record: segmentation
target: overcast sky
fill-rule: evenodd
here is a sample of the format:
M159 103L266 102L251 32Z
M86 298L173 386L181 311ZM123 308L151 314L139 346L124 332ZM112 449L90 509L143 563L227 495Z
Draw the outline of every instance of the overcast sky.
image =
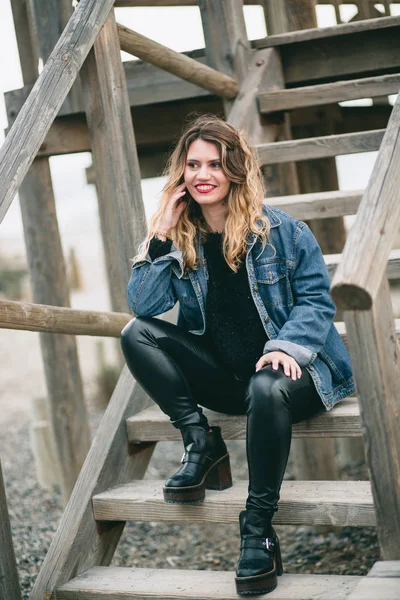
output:
M118 21L139 32L177 51L184 51L204 47L204 39L198 7L169 7L167 8L125 8L116 9ZM8 127L3 98L4 91L17 89L23 86L10 4L9 0L0 0L0 145L4 140L3 130ZM85 183L84 170L91 161L90 155L86 153L80 155L51 158L51 165L57 201L60 197L69 200L58 203L57 210L67 212L74 204L73 199L84 193L88 196L87 209L94 210L95 199L92 188L89 192ZM370 153L362 155L338 158L338 165L341 188L345 189L365 187L377 153ZM258 6L245 6L245 16L248 35L251 40L266 36L266 31L262 8ZM18 204L14 202L0 227L0 239L22 237ZM333 6L321 5L317 7L318 24L322 27L336 24ZM146 180L144 184L144 196L153 196L161 186L160 181ZM349 20L355 13L355 6L341 6L342 19ZM392 6L392 14L400 14L400 2ZM76 210L82 210L82 205L76 202ZM123 60L133 58L123 53Z

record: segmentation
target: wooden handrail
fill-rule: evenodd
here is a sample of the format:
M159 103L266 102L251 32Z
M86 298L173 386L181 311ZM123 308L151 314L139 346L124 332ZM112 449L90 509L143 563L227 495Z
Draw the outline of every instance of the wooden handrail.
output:
M90 311L86 310L78 310L70 308L12 301L0 300L0 328L41 332L112 337L119 337L121 331L133 316L125 313Z
M373 171L359 207L355 221L348 236L340 264L333 279L331 288L333 298L339 307L350 310L363 310L371 308L379 290L386 270L386 263L398 231L400 219L400 204L399 200L400 176L400 94L390 117Z
M238 82L234 79L183 54L175 51L152 40L122 25L118 24L118 31L122 50L154 65L198 86L226 99L231 99L235 97L239 88Z
M81 0L49 58L11 129L0 151L0 223L1 223L18 189L49 130L51 125L75 80L85 59L108 15L113 6L113 0Z

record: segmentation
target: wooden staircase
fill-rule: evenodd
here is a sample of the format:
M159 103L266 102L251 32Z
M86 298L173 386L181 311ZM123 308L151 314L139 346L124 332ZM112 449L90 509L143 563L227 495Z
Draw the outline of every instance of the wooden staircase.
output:
M157 441L179 439L179 433L159 410L138 394L135 382L125 366L88 454L31 596L31 600L76 600L129 598L223 600L236 598L233 573L219 572L118 568L109 566L126 521L152 521L218 523L235 523L246 498L246 482L237 480L232 488L222 492L208 491L204 504L187 506L167 504L162 501L162 482L143 479ZM248 49L248 69L241 81L236 101L224 100L229 122L246 129L256 145L261 165L285 163L380 149L386 156L396 144L393 137L399 126L395 121L388 136L383 128L277 142L283 111L333 104L343 100L397 93L400 83L400 55L397 51L400 28L400 17L390 17L329 28L272 36L254 43ZM367 453L372 481L284 481L276 523L297 525L378 526L384 558L400 559L391 540L400 533L400 515L394 516L393 530L389 532L384 496L392 498L400 491L394 463L400 452L400 429L390 429L390 422L399 423L400 395L391 396L383 390L376 392L388 415L376 425L382 445L391 439L383 468L383 456ZM369 413L368 373L356 362L356 382L361 391L359 399L346 399L332 410L294 426L293 437L311 438L364 436L368 444L373 441L374 431ZM283 574L276 590L267 597L281 600L340 599L356 600L366 578L353 576ZM360 204L366 202L367 191L349 192L336 191L268 198L268 202L301 219L330 218L356 213ZM107 141L108 129L96 133L92 122L101 123L101 111L96 103L94 78L89 87L91 101L85 105L93 118L90 128L98 178L103 168L105 178L110 168L103 144ZM211 422L221 424L225 440L245 439L245 419L208 412ZM400 597L399 586L393 586L394 578L385 573L375 585L374 598L394 599ZM376 277L380 283L386 263L388 278L400 279L400 251L388 252ZM108 43L99 34L97 52L106 61L106 44L119 44L112 17L107 26ZM351 335L342 323L337 324L340 333L348 338L352 358L358 354L359 332L351 321ZM108 119L118 121L122 136L125 114L111 104L106 106ZM400 329L390 313L392 344L393 361L397 361L395 335ZM332 277L341 261L341 255L325 257ZM99 80L101 85L112 79L112 64L107 64ZM374 69L360 49L359 42L374 55ZM96 8L103 23L111 5L107 8ZM83 15L91 1L83 0L78 9ZM39 138L29 147L32 152L40 150ZM125 111L130 108L127 95L121 101ZM164 91L171 82L168 76L160 86ZM83 150L88 142L85 138L75 149ZM175 99L184 100L189 93L186 86L184 95ZM129 32L124 31L125 43L129 43ZM398 184L400 175L389 173ZM394 398L391 405L385 401L388 395ZM13 185L18 188L18 173ZM399 100L394 111L400 112Z

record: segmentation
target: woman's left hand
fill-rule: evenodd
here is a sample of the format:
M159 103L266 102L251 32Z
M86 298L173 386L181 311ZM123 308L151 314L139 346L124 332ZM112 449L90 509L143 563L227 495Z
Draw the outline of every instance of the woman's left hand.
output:
M266 354L261 357L256 364L256 372L266 365L271 364L274 370L278 370L280 364L283 366L284 374L288 377L295 381L297 379L301 377L302 373L301 369L297 362L290 356L283 352L278 351L274 351Z

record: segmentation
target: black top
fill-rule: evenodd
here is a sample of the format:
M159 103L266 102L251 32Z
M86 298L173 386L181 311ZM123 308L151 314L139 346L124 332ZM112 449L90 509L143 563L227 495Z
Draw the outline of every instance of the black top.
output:
M243 261L236 273L229 267L224 258L222 248L222 233L209 233L204 244L204 252L209 277L206 307L206 321L207 327L205 335L217 358L237 375L246 378L251 376L255 371L255 364L262 355L264 345L268 338L251 294L246 267ZM150 243L149 253L152 260L169 252L171 248L171 240L163 241L153 238Z

